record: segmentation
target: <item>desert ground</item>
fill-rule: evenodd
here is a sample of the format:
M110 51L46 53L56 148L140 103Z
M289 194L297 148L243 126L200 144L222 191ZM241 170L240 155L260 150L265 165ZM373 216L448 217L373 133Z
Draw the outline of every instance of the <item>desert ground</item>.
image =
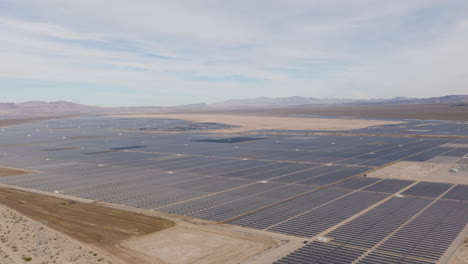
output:
M8 168L0 168L0 177L3 177L15 175L19 175L29 173L29 172L23 170Z
M142 214L138 212L123 210L112 205L105 206L72 198L66 199L49 196L42 194L4 188L0 188L1 212L4 216L0 222L0 229L13 230L4 234L0 243L0 254L11 263L23 263L22 259L31 257L31 263L44 263L50 259L51 263L149 263L171 264L176 263L237 263L277 246L279 242L274 239L195 224L183 221L177 221ZM44 242L37 242L37 237L32 233L41 230ZM38 253L38 243L44 244L47 249Z
M46 220L38 222L27 217L5 206L0 205L0 233L0 262L6 264L27 263L78 263L82 264L93 263L104 263L108 264L113 263L110 257L104 255L100 250L70 238L48 227Z
M398 105L384 105L340 106L308 106L284 108L247 109L213 109L201 111L195 109L192 114L210 114L233 115L273 116L305 115L312 116L332 117L343 116L348 117L371 118L406 119L439 120L451 120L468 121L468 105L439 104L420 104ZM186 113L186 111L178 111L174 110L171 112Z
M235 128L219 130L216 132L223 133L235 133L256 130L324 130L330 131L335 130L351 130L386 124L399 124L399 121L376 120L356 119L316 118L307 118L307 122L304 122L304 118L284 117L258 116L209 114L148 114L144 115L117 115L112 117L150 118L165 118L180 119L195 122L209 122L222 123L241 127Z
M381 169L368 173L368 177L374 177L388 179L399 179L421 181L435 182L459 184L468 184L468 173L466 164L461 163L457 163L457 161L450 160L447 162L422 162L400 161ZM458 172L452 172L451 168L456 168Z
M455 252L448 262L448 264L464 264L468 263L468 237L466 237L463 241L463 242L460 246Z

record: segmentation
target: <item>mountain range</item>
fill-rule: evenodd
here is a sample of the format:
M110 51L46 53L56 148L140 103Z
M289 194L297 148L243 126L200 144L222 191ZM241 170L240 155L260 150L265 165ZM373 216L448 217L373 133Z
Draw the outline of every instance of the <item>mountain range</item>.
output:
M336 99L305 97L301 97L297 96L284 98L273 98L265 97L249 99L234 99L211 104L195 104L170 107L157 107L153 106L143 107L115 107L109 108L83 105L71 102L63 101L52 102L34 101L19 103L0 103L0 114L9 115L42 114L42 115L61 114L94 113L113 112L113 113L132 112L157 111L161 112L175 110L181 111L219 109L256 109L279 108L293 108L323 106L353 106L376 105L392 105L415 104L450 104L454 106L468 106L468 95L447 95L447 96L424 98L418 98L398 97L387 99L370 99L366 100L358 99Z
M325 99L309 97L301 97L273 98L265 97L250 99L234 99L208 105L208 107L217 108L268 108L301 107L324 106L341 105L339 106L368 105L387 105L410 104L433 104L440 103L451 104L468 103L468 95L446 95L448 96L425 98L420 98L398 97L386 99Z
M101 110L102 108L98 107L83 105L71 102L63 101L52 102L36 101L28 101L30 102L16 103L0 103L0 114L42 114L46 115L53 114L68 114L85 113L89 113Z

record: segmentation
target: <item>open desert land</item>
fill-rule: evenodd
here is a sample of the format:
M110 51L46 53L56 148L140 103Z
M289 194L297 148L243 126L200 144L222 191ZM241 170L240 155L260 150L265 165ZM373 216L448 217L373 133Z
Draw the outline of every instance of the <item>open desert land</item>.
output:
M324 130L328 131L345 130L351 130L380 125L403 123L400 121L375 120L357 119L320 118L308 118L306 123L303 118L285 117L256 116L237 114L226 115L224 114L137 114L135 115L116 115L110 117L131 118L149 118L178 119L185 120L197 123L203 123L210 122L226 124L240 127L218 130L215 132L224 133L234 133L259 130Z
M7 168L0 168L0 177L11 176L15 175L19 175L23 174L30 173L30 172L22 170Z
M408 119L431 120L451 120L468 121L468 104L462 104L431 103L433 104L413 104L391 105L354 105L346 106L347 105L313 106L298 106L286 108L277 108L239 109L213 109L199 110L195 109L190 113L198 114L244 115L265 116L299 116L344 117L365 118ZM183 110L171 110L175 114L186 114L187 112Z
M0 242L1 263L263 263L407 263L468 263L466 245L468 214L468 126L465 122L426 120L373 120L358 118L284 117L229 114L146 114L140 115L87 116L42 120L2 127L0 141L0 210L3 217L0 222L3 232Z
M238 232L231 232L188 223L176 222L170 220L113 207L73 198L69 199L55 197L41 193L2 188L0 194L2 204L1 208L3 216L0 226L5 231L1 242L4 263L22 263L26 260L31 263L200 263L236 263L278 245L278 241L254 235L248 235Z

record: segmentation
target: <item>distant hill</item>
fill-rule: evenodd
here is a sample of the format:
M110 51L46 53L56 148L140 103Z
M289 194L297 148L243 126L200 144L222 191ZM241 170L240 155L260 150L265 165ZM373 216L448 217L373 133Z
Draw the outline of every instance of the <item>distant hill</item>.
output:
M467 103L468 101L468 95L448 95L446 96L439 97L423 98L415 98L409 99L411 98L401 99L397 101L391 100L389 100L382 103L384 104L437 104L454 104ZM371 102L362 102L362 104L371 104Z
M235 99L217 103L209 104L202 103L169 107L146 106L136 107L100 107L84 105L65 101L50 102L38 101L32 101L20 103L0 103L0 115L47 115L70 114L97 113L113 113L117 114L128 113L140 113L155 112L160 113L178 111L184 112L189 111L210 111L220 109L259 109L288 108L342 106L390 105L435 104L450 104L454 106L466 106L468 103L468 95L446 95L448 96L425 98L418 98L398 97L387 99L371 99L367 100L353 99L339 99L304 97L271 98L267 97L248 99Z
M16 103L0 103L0 113L5 114L64 114L70 114L85 113L94 112L99 110L102 108L91 106L83 105L65 101L50 102L38 101L28 101L30 102Z
M335 104L339 104L355 102L358 100L346 99L321 99L317 98L305 97L293 96L295 97L279 98L273 98L265 97L249 99L235 99L229 100L222 102L210 104L209 107L220 108L226 108L249 107L257 108L260 107L286 107L300 105L312 105Z
M398 97L386 99L370 99L366 100L356 99L325 99L309 97L298 97L276 98L271 98L265 97L249 99L234 99L208 105L211 108L228 108L232 109L249 108L279 108L302 107L337 105L376 105L411 104L434 104L438 103L453 104L468 103L468 95L448 95L448 96L425 98L418 98Z

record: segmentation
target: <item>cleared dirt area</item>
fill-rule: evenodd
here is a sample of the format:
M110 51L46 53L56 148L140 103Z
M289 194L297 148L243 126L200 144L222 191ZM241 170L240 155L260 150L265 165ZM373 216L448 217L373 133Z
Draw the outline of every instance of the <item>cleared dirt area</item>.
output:
M29 173L29 172L21 170L6 168L0 167L0 177L5 177L9 176L20 175Z
M2 189L0 191L0 201L5 205L37 221L49 221L51 227L70 236L87 243L114 244L134 236L147 234L165 229L174 225L171 221L159 218L155 218L139 214L98 206L93 204L72 202L65 200L53 197L10 189Z
M43 195L15 190L2 188L0 191L0 202L10 208L36 221L43 221L47 222L49 227L71 237L87 244L91 244L102 248L124 260L127 263L145 263L148 259L140 256L118 246L118 243L131 238L163 230L174 225L172 221L164 219L151 217L140 214L99 206L91 203L80 203Z
M450 172L451 168L459 166L453 163L418 162L401 161L384 168L366 174L370 177L409 180L423 181L462 184L468 184L468 172L461 170L457 172Z
M62 241L70 238L98 249L105 254L100 254L103 263L109 259L114 263L170 264L175 263L238 263L278 246L278 240L266 237L227 230L217 225L204 224L200 225L183 221L176 223L169 220L100 205L93 203L80 202L12 189L0 188L0 203L12 210L38 223L46 223L47 227L56 231ZM67 250L65 256L80 256L80 260L87 260L91 257L95 257L94 252L89 256L80 253L82 248ZM16 221L10 223L20 230L25 229L35 229L30 225L22 228ZM19 257L11 263L22 263ZM0 254L9 254L2 251L0 246ZM94 261L82 263L98 263Z
M240 128L217 130L217 132L229 133L256 130L267 130L271 129L286 130L325 130L329 131L334 130L350 130L363 128L373 126L388 124L397 124L402 123L397 121L376 120L354 119L313 118L303 118L285 117L251 116L237 115L195 114L157 114L155 115L149 114L147 115L125 115L111 116L115 117L148 118L163 118L180 119L195 122L213 122L241 126Z
M468 237L466 237L463 242L460 246L455 252L451 258L448 262L448 264L464 264L468 263Z
M122 246L149 256L158 263L177 264L194 264L238 263L250 257L254 256L271 248L277 246L277 242L271 239L234 232L229 232L218 229L193 226L181 226L179 225L160 232L148 235L123 243Z
M54 231L47 227L47 222L37 222L14 211L0 204L0 263L5 264L21 264L26 262L34 264L55 263L70 263L83 264L96 263L111 264L110 258L99 250L64 236Z

